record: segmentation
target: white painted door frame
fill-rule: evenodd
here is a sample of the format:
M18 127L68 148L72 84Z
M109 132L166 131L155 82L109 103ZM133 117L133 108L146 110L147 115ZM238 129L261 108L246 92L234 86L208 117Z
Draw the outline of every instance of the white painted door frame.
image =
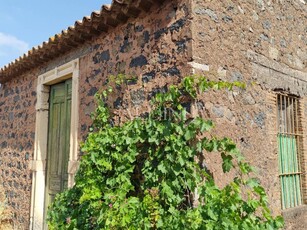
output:
M50 86L70 78L72 78L72 104L71 119L70 142L70 151L68 167L68 187L72 187L74 183L74 176L78 167L78 136L79 114L79 59L75 59L75 60L58 67L39 76L38 75L37 88L36 121L34 153L33 159L30 164L30 168L32 172L32 187L31 200L30 223L30 230L40 230L44 229L44 201L45 191L46 169L48 130L49 98Z

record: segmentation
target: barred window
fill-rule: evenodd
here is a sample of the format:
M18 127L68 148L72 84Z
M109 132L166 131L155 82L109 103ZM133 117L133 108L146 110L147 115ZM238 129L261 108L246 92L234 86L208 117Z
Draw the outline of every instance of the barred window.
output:
M277 101L278 136L278 144L279 166L281 189L282 208L284 209L293 207L298 206L302 204L302 191L301 176L302 174L300 164L300 160L302 149L302 130L299 117L299 99L298 97L280 94L277 94Z

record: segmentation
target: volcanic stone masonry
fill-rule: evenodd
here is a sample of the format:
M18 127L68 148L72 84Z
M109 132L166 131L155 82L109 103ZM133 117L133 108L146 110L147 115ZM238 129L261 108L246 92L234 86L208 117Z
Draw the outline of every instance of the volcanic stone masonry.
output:
M177 84L185 75L204 75L213 80L241 81L246 83L247 88L230 91L212 91L205 93L197 103L184 105L191 110L195 110L204 117L212 120L217 124L212 134L221 137L227 136L233 138L249 161L258 168L258 175L268 194L271 209L275 215L282 213L286 220L286 229L307 229L307 178L302 175L304 205L288 210L281 210L281 194L278 165L276 101L278 92L297 96L300 100L300 118L303 134L302 170L306 170L307 148L306 144L307 125L305 121L307 114L307 8L305 0L277 1L265 0L227 1L193 0L155 1L141 0L143 8L134 9L127 18L120 14L117 18L126 18L125 22L109 28L107 32L98 33L79 45L71 44L72 48L36 65L12 76L2 83L0 90L0 167L1 181L6 191L9 206L13 212L15 224L26 230L30 225L32 177L30 164L33 159L35 137L37 134L35 129L38 76L78 58L79 62L79 111L78 138L80 142L85 140L91 126L91 114L95 108L94 95L113 84L111 77L122 73L128 77L127 84L115 88L115 92L108 100L108 105L114 114L114 123L121 123L138 116L145 116L150 106L150 100L157 92L165 92L170 84ZM219 167L221 159L213 155L205 155L207 165L222 187L234 173L230 173L225 177ZM134 5L130 1L125 0L126 6ZM145 7L150 1L151 7ZM81 32L80 39L85 35Z

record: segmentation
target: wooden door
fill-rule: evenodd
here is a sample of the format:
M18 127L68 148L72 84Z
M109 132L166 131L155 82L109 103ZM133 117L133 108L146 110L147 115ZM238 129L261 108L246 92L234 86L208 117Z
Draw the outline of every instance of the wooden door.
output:
M49 107L49 117L48 140L47 165L46 177L45 196L45 215L46 217L47 206L53 201L56 194L62 191L67 188L68 180L68 166L70 147L70 131L71 109L71 101L72 83L71 78L62 83L51 86L50 92Z

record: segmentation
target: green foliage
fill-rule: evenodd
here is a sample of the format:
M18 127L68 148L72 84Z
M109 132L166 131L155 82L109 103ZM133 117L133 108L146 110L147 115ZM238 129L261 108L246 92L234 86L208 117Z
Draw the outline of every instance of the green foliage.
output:
M109 111L103 101L112 90L106 91L98 96L98 105L93 119L94 128L83 145L81 150L86 153L82 158L75 180L75 186L57 196L48 213L48 219L49 229L182 229L277 229L283 227L283 221L281 217L273 218L267 206L267 198L264 190L256 179L249 176L253 171L251 166L246 162L234 143L229 139L208 138L208 134L214 126L212 122L199 117L193 118L188 118L186 110L182 107L182 100L196 100L199 94L209 89L231 89L235 87L245 87L240 83L216 82L208 81L202 77L186 77L179 86L171 86L167 93L156 95L152 102L152 111L147 118L136 118L121 125L111 125ZM217 187L213 178L205 167L203 156L204 152L221 155L223 171L237 170L236 177L222 189Z

